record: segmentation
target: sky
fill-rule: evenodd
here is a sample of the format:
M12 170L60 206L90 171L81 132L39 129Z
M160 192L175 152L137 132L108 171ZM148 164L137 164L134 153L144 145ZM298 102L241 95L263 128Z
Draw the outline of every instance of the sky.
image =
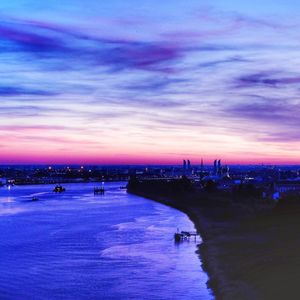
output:
M0 163L154 164L167 164L180 163L183 158L199 164L202 157L207 164L217 157L229 164L237 163L296 164L300 159L300 51L300 2L292 0L254 0L250 1L230 0L203 1L195 0L142 0L112 0L108 1L90 0L39 1L35 0L2 0L0 7Z

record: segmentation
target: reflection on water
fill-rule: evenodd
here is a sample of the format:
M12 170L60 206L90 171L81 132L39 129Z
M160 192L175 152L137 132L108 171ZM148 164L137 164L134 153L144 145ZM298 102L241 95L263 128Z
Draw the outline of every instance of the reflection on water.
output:
M174 245L173 234L178 226L181 230L194 230L193 225L184 214L173 209L139 197L127 194L124 190L119 189L121 183L105 183L106 192L105 196L93 196L93 184L66 184L66 193L54 194L50 185L13 187L9 190L5 188L0 188L0 230L1 234L0 247L0 299L213 299L206 286L207 276L201 269L200 262L195 253L196 244L192 241ZM30 201L32 197L38 197L40 201Z

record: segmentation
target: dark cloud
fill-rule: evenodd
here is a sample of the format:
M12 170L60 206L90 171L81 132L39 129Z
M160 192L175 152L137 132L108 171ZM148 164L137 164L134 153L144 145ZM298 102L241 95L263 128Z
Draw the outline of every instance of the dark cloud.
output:
M2 42L4 41L14 43L14 45L19 47L20 51L21 49L33 52L42 52L59 51L63 50L62 44L56 39L51 37L29 31L20 24L5 23L5 22L0 25L0 35ZM19 48L12 47L13 51Z
M219 65L234 63L247 62L251 61L250 60L239 57L230 57L230 58L218 60L216 60L205 62L199 64L198 67L202 68L206 68L213 67Z
M282 77L280 77L275 74L271 72L264 72L260 73L257 73L246 75L240 77L236 80L237 86L237 87L241 88L255 86L262 86L277 87L281 85L285 85L296 84L300 83L300 76Z
M166 89L171 86L174 88L180 84L185 83L189 80L181 78L170 78L164 77L156 78L158 77L153 78L151 77L139 82L137 82L133 84L126 85L123 87L130 90L139 91L160 93L161 91Z
M165 38L158 41L150 41L111 37L102 37L96 34L88 34L77 28L32 20L6 19L2 17L0 20L0 52L21 52L25 55L19 56L20 60L27 61L38 68L57 71L58 70L85 70L88 68L103 67L106 72L111 73L132 70L138 70L168 74L174 74L177 70L176 63L180 61L191 52L206 52L237 51L252 48L257 48L257 45L236 45L217 43L208 44L203 42L196 44L177 35L177 43L174 43L173 38ZM243 62L247 60L237 57L234 57L201 63L199 67L205 68L227 63L232 63ZM146 84L141 84L146 86L145 90L163 88L168 84L163 81L150 83L148 89ZM247 81L247 78L240 78L241 83Z
M172 67L166 63L173 61L177 59L181 56L181 50L177 47L166 44L159 42L161 43L156 43L134 44L129 43L126 45L122 44L117 47L113 47L108 50L103 50L99 52L98 64L103 65L111 66L116 71L127 69L138 69L152 71L160 71L166 73L172 72Z
M69 69L80 69L98 66L106 67L108 72L115 72L127 70L142 70L172 74L175 70L175 63L185 56L190 52L205 52L228 51L242 50L244 46L248 50L251 45L231 45L219 43L213 44L209 44L201 42L201 44L193 44L177 35L179 38L175 44L173 38L167 38L156 41L149 41L110 37L101 37L97 35L87 34L74 27L62 26L45 22L25 20L8 20L2 18L0 25L0 52L25 52L30 58L32 63L39 64L44 68L56 70ZM201 67L207 67L216 64L245 61L238 57L233 57L228 59L205 63Z
M0 37L2 41L2 47L0 51L21 51L33 55L37 58L44 58L53 59L49 62L56 63L60 63L63 61L65 68L71 67L75 64L79 67L82 65L105 66L109 67L113 71L119 71L129 69L136 69L169 73L173 69L167 64L177 59L182 56L182 48L163 41L155 42L149 42L112 38L110 39L87 35L79 32L71 28L60 27L55 25L37 22L20 21L10 22L4 21L0 27ZM69 61L69 65L65 64Z
M5 97L14 96L32 95L35 96L54 96L59 94L56 92L51 91L47 90L42 90L27 88L18 87L8 86L0 86L0 96L7 96Z

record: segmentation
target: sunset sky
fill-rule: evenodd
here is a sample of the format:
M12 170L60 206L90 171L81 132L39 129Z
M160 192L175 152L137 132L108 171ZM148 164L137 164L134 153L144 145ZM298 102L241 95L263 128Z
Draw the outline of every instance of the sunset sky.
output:
M0 163L76 163L80 164L143 163L180 163L183 158L188 158L193 162L200 162L201 158L208 162L215 158L221 158L227 163L300 163L300 2L295 0L254 0L250 1L230 0L203 1L155 0L112 0L108 1L90 0L54 0L48 1L26 0L11 0L0 2L0 98Z

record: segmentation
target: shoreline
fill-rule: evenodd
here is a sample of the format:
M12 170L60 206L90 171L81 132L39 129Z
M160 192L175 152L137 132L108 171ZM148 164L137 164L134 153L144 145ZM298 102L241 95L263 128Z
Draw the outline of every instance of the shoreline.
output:
M150 200L151 200L173 208L178 210L187 215L187 216L195 226L196 230L200 235L202 240L202 244L197 244L197 248L196 253L199 259L204 272L208 274L207 288L210 289L214 298L217 298L218 291L217 290L217 286L214 282L215 280L211 276L211 271L208 265L207 260L209 260L208 253L201 245L205 244L207 232L205 232L207 225L200 219L204 218L200 213L193 210L187 207L178 204L171 200L164 197L156 196L150 196L145 193L137 192L127 192Z
M179 210L187 215L194 224L202 239L202 243L198 245L197 253L202 264L203 269L209 277L207 285L212 292L215 299L230 300L234 299L243 300L265 300L298 299L300 295L298 288L298 279L300 275L300 256L297 251L300 247L300 241L297 229L300 224L300 208L292 208L276 210L268 214L245 216L238 218L215 218L212 213L215 209L202 207L189 203L178 203L185 197L172 199L167 196L160 196L153 193L147 193L142 191L128 190L128 192L163 204Z

